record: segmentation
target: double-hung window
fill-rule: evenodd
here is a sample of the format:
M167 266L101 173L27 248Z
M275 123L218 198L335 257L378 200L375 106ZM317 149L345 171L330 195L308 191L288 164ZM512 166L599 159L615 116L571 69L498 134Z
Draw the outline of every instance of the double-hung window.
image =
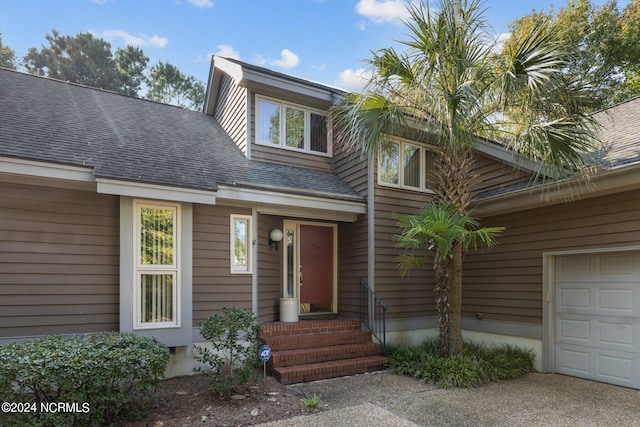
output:
M291 104L257 96L256 117L256 144L272 146L315 154L328 156L332 155L330 124L328 116L319 111L298 105Z
M378 182L380 185L403 188L420 191L429 191L429 187L432 161L430 153L426 147L400 140L387 140L381 143L378 160Z
M180 327L179 298L179 253L180 206L172 204L159 204L136 202L135 207L136 223L135 232L136 250L135 329L174 327Z

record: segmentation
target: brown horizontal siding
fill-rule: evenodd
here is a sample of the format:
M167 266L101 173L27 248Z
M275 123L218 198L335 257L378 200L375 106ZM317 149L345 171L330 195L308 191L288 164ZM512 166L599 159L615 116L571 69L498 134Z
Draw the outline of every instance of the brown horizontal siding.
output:
M0 183L0 338L65 333L80 333L119 330L119 202L117 197L96 194L91 192L57 189L6 183Z
M333 161L331 157L296 151L282 148L256 144L256 98L255 93L251 93L251 105L253 106L251 112L251 156L252 160L266 161L294 166L316 169L324 171L331 171L333 167Z
M322 156L309 153L300 152L277 147L270 147L265 145L261 145L253 143L251 149L251 156L252 160L265 161L294 166L320 170L325 171L331 171L334 163L330 157Z
M476 162L472 173L475 175L475 184L473 188L473 192L481 192L522 182L526 182L531 179L531 174L507 164L486 156L479 154L476 157Z
M394 235L401 233L396 221L392 216L394 212L403 215L415 214L431 200L433 196L427 193L417 192L375 185L375 226L376 230L375 251L375 292L388 306L387 318L409 318L435 315L433 297L433 270L427 265L424 271L415 270L407 277L401 277L397 267L397 258L403 251L394 247Z
M357 221L353 223L340 223L338 227L338 310L341 316L355 318L359 312L359 289L358 278L362 277L366 284L368 281L368 250L367 227L367 219L364 215L359 217Z
M237 85L231 76L223 74L218 93L217 100L214 112L214 117L225 131L242 151L246 155L247 143L246 139L247 119L247 90Z
M338 313L344 317L356 317L359 313L360 296L358 278L362 277L366 284L368 280L368 215L360 215L354 223L339 223L338 228ZM346 152L338 149L334 159L334 172L362 196L367 198L368 188L368 178L367 159L354 152Z
M637 245L640 240L640 199L635 192L626 192L613 195L588 199L526 211L485 218L481 221L483 226L506 226L505 230L498 239L499 245L491 250L476 254L471 253L466 256L464 264L463 297L463 311L465 316L472 316L476 313L483 313L484 318L515 322L541 324L543 299L542 290L543 277L542 262L543 252L553 251Z
M346 152L342 150L338 150L338 152L334 154L334 172L343 180L362 196L366 197L368 189L368 175L367 158L359 153L357 152Z
M229 308L236 307L251 309L251 287L252 279L251 274L230 274L230 214L250 215L252 210L245 208L235 208L223 206L194 205L193 220L193 317L194 325L225 307Z
M281 273L282 269L282 256L285 249L284 244L284 240L280 243L278 251L268 245L268 237L271 230L275 228L283 230L283 222L281 218L267 215L260 214L258 224L258 249L259 253L258 278L258 314L261 321L264 322L274 321L279 319L279 300L282 295L282 289L283 281Z

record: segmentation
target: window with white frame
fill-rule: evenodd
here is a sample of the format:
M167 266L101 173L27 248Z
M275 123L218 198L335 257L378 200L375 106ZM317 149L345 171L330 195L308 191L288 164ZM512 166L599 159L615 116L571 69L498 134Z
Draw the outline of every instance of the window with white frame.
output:
M137 329L180 326L179 303L179 251L178 244L179 216L180 212L179 205L167 204L156 204L137 202L135 206L136 222L135 235L136 245L136 257L135 324Z
M251 244L251 216L245 215L238 215L232 214L230 218L230 247L231 273L252 273Z
M256 144L274 146L287 149L328 156L332 155L330 124L328 116L319 111L298 105L291 104L257 96L256 117Z
M385 140L380 147L378 161L378 182L380 185L403 188L420 191L429 191L432 160L432 155L426 147L400 140Z

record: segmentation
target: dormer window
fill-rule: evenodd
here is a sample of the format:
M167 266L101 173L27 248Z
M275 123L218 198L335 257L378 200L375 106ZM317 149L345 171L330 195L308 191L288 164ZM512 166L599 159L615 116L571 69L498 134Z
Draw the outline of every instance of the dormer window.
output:
M330 123L327 115L319 111L302 106L283 102L268 98L257 97L256 104L256 144L270 146L321 155L331 156L331 142Z

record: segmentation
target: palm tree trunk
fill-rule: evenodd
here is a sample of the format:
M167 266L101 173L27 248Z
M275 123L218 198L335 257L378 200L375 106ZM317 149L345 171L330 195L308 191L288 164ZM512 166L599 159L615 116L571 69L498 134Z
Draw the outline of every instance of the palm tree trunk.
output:
M442 354L454 354L463 352L463 345L461 329L462 287L462 273L463 251L462 245L458 242L452 249L452 257L446 262L447 276L447 288L440 289L440 293L446 292L445 296L437 294L436 298L447 302L446 307L438 303L438 308L440 324L440 350ZM473 171L476 159L469 152L455 153L450 152L440 154L435 170L436 180L436 194L442 202L454 204L462 215L466 214L473 198L472 188L478 176ZM438 279L438 287L443 288Z
M448 301L449 303L448 312L449 323L448 321L449 354L457 354L463 352L463 342L461 330L462 286L462 272L463 250L461 243L456 243L453 249L452 257L449 263L450 274L449 281L449 295Z

